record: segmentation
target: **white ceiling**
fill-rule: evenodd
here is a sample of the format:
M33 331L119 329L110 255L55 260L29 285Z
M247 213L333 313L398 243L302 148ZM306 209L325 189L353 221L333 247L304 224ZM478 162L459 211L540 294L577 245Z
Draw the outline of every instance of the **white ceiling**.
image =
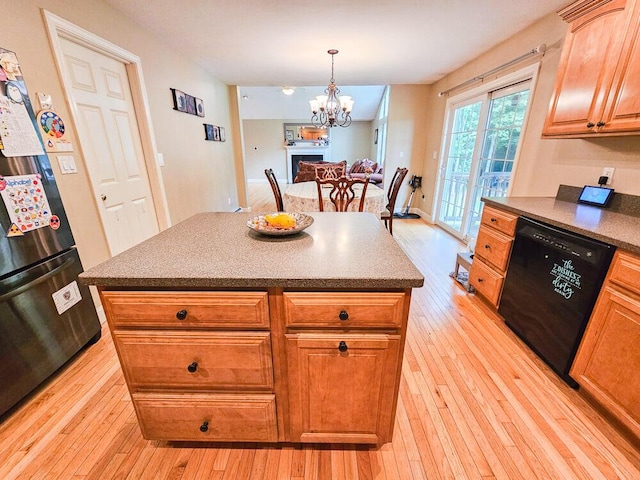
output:
M214 76L229 85L272 87L285 85L326 87L330 77L331 59L326 50L333 48L340 50L335 57L335 79L342 92L355 98L354 114L365 101L346 89L345 85L429 84L443 77L540 18L569 4L571 0L326 0L322 2L307 0L140 0L105 0L148 30L156 33L210 72ZM314 90L305 92L305 101L323 92Z

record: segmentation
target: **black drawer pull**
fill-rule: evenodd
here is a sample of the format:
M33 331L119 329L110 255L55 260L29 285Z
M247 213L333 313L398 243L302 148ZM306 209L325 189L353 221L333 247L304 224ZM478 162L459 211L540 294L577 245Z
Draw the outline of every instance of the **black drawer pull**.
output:
M186 309L182 309L176 313L176 318L179 320L184 320L187 316L187 311Z
M587 128L592 128L596 125L592 122L588 122L587 124Z
M493 223L497 222L497 219L496 218L492 218L489 220Z
M603 127L606 123L603 121L599 121L596 125L599 127Z
M488 244L485 244L484 247L485 249L489 249L492 247Z
M338 350L343 353L347 351L348 349L348 347L345 341L342 341L339 343Z
M478 278L478 282L480 282L480 283L484 281L483 278Z
M189 366L188 364L187 370L192 373L196 372L198 367L198 363L194 361Z
M209 423L206 421L204 421L200 427L199 426L200 431L204 433L208 431L209 427L208 428Z
M341 310L339 314L339 319L342 321L344 321L348 320L349 316L348 312L344 310Z

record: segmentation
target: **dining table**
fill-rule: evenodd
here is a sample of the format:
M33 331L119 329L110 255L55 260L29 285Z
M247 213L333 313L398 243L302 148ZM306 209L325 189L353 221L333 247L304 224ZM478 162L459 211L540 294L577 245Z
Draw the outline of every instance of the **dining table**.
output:
M309 181L289 184L283 192L283 198L284 210L288 212L309 212L320 211L317 185L315 181ZM369 184L366 190L363 211L373 213L379 218L386 205L386 198L384 190L378 187L373 184ZM348 211L358 211L362 190L362 184L354 184L354 190L356 197L352 203L348 206ZM329 198L330 185L328 188L323 187L323 203L324 211L335 211L335 207Z

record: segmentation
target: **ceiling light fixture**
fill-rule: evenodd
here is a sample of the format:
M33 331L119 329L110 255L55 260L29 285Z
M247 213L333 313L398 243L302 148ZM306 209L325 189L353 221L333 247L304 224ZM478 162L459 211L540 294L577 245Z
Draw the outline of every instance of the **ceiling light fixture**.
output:
M295 87L287 86L283 86L282 89L282 93L289 96L293 94L295 90Z
M334 79L334 56L339 52L335 48L327 51L331 56L331 77L329 85L325 91L325 95L319 95L313 100L309 101L312 112L311 122L316 128L325 127L332 127L337 125L343 127L348 127L351 123L351 118L350 113L354 103L350 96L339 96L340 90L336 87Z

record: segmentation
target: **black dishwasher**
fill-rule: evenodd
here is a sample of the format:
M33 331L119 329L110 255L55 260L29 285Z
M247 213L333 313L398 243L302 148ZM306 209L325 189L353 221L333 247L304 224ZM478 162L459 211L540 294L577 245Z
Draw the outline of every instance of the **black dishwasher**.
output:
M579 386L569 375L569 371L614 252L614 246L559 229L521 216L518 221L514 243L498 311L504 318L507 325L567 383L575 389Z

